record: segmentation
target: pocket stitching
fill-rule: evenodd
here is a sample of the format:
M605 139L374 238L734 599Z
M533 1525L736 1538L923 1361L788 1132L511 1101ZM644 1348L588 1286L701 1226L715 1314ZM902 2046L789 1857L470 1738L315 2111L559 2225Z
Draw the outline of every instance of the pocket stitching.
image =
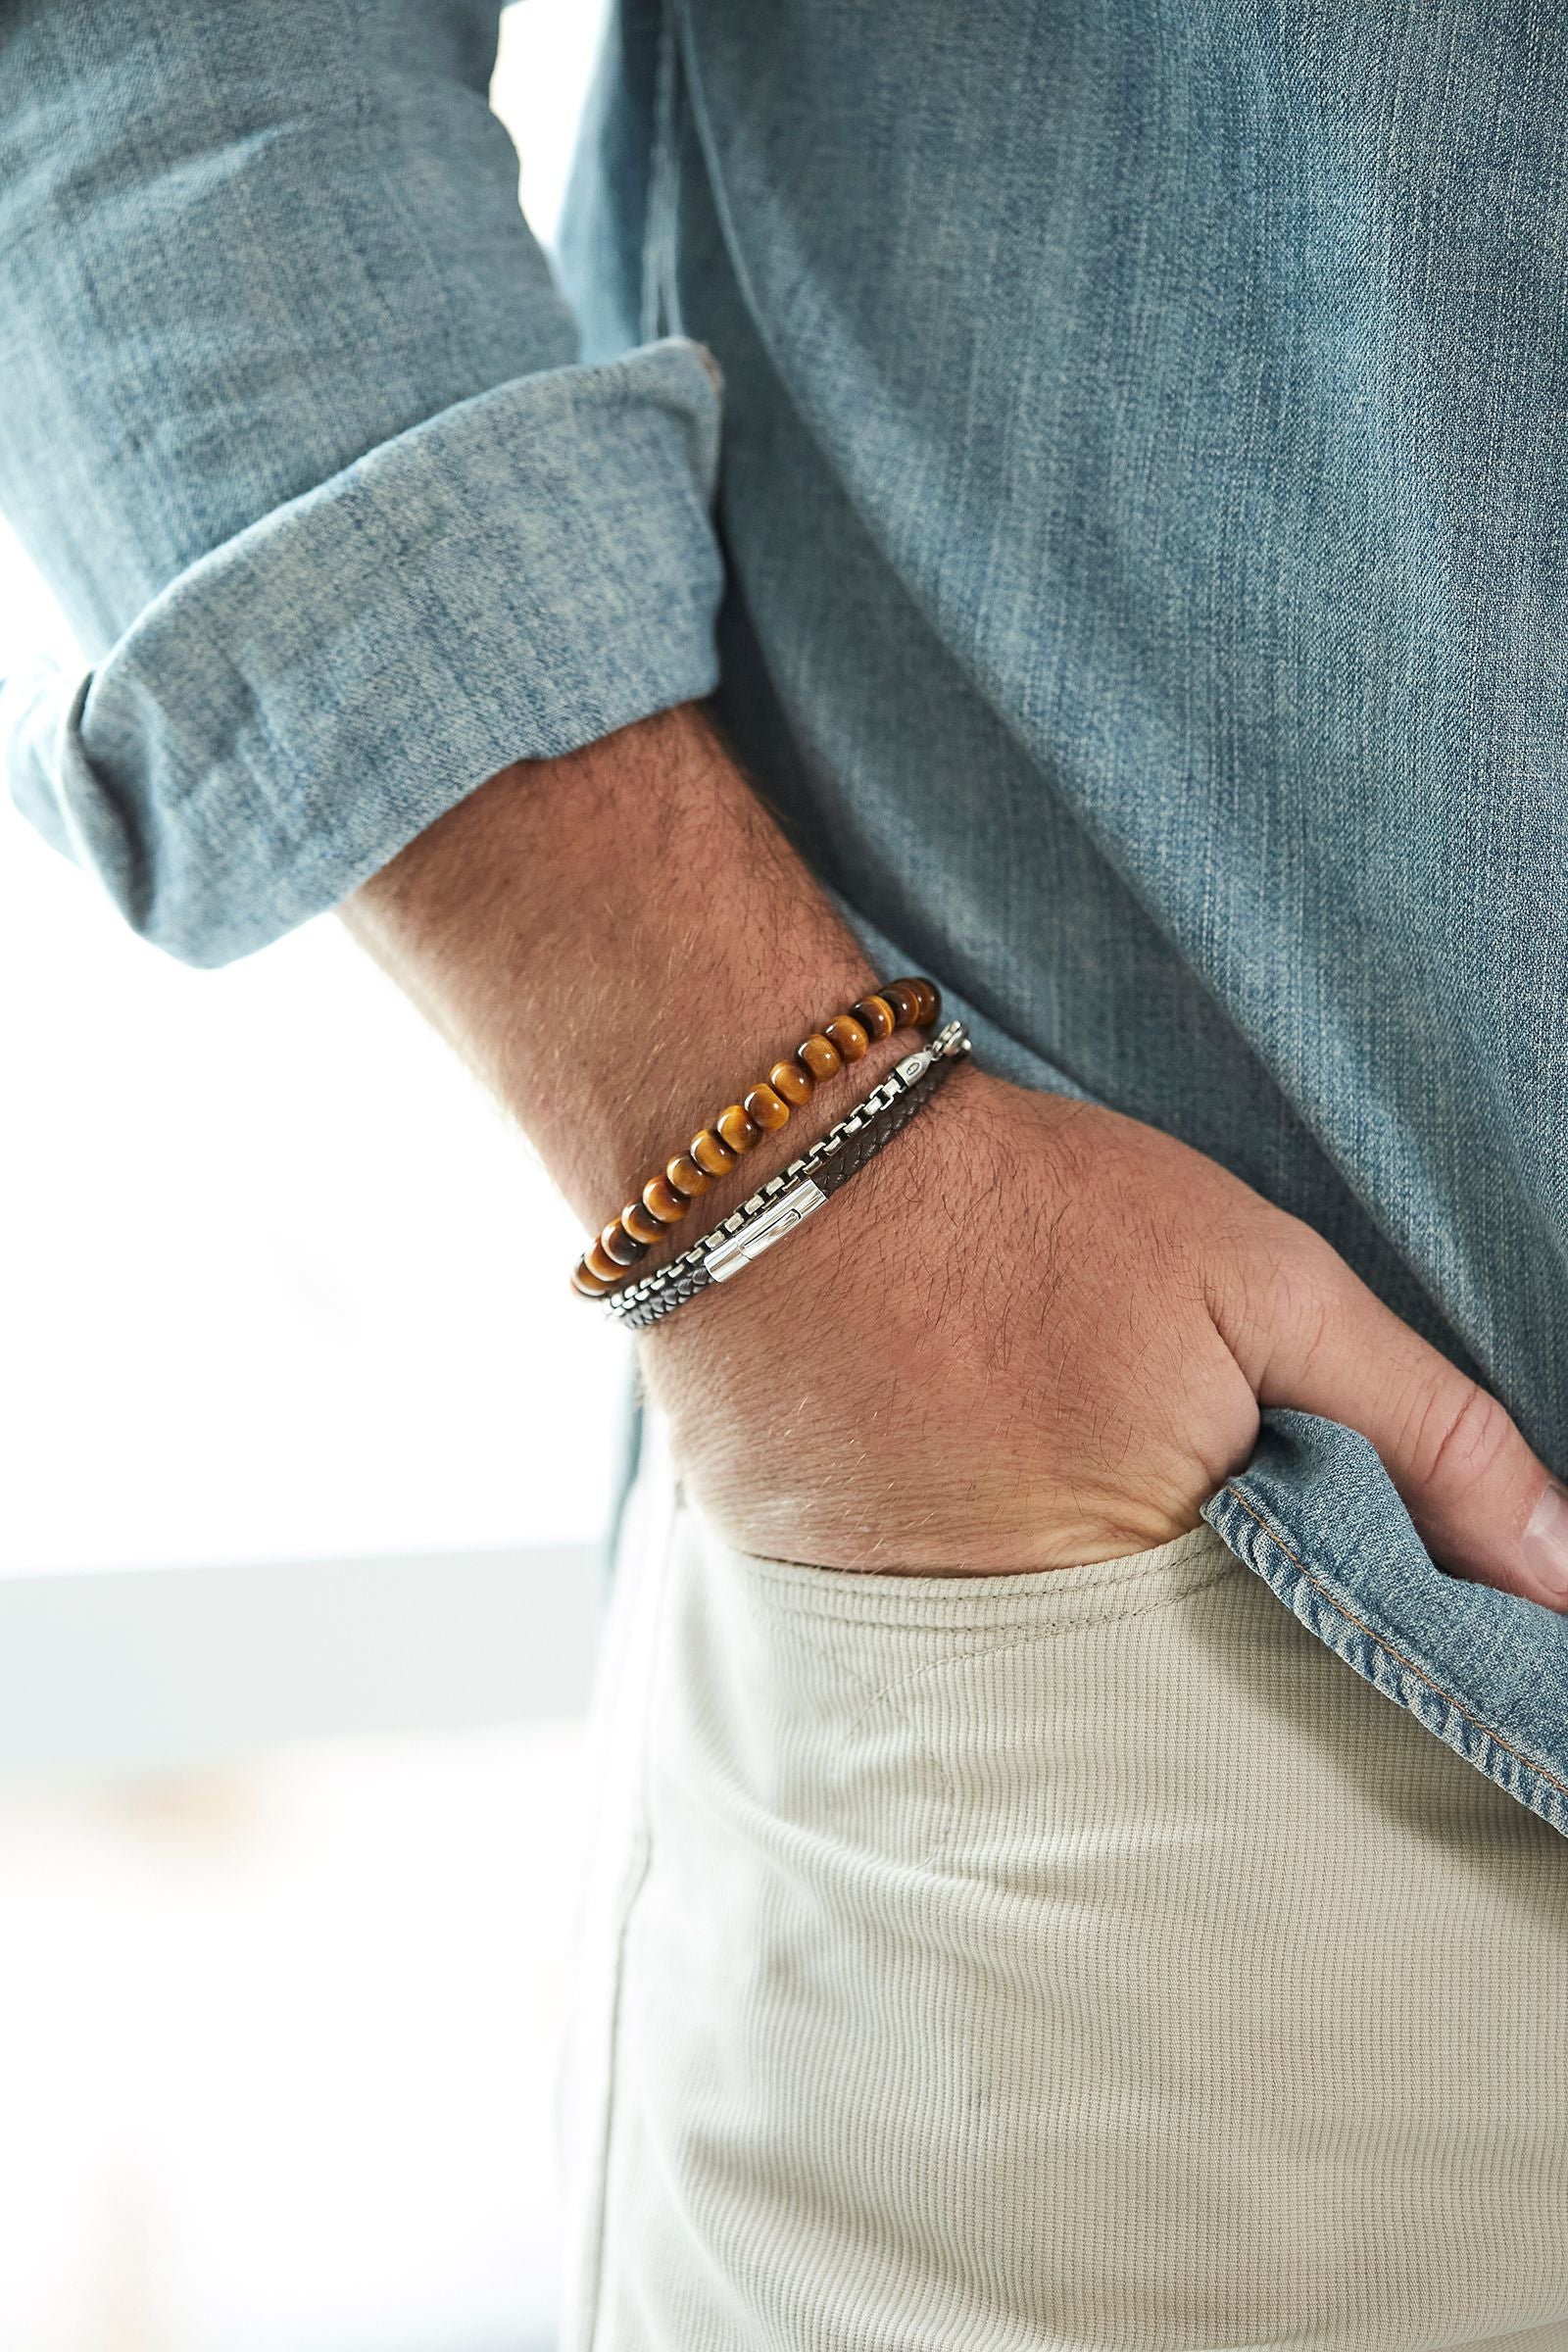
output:
M1010 1587L1028 1577L1051 1578L1070 1570L984 1571L967 1580L952 1573L943 1577L911 1578L906 1572L839 1570L748 1551L727 1542L723 1546L760 1581L780 1589L799 1590L804 1580L816 1580L823 1600L831 1592L845 1602L841 1607L814 1607L804 1601L796 1613L827 1622L871 1627L894 1621L888 1613L858 1611L853 1603L887 1590L895 1575L901 1584L932 1585L964 1582L985 1588L999 1605L1007 1597L997 1587ZM944 1592L940 1605L927 1593L893 1594L927 1612L916 1621L928 1630L940 1630L951 1624L969 1632L1037 1630L1022 1617L993 1618L978 1624L972 1614L948 1615L964 1607L964 1595ZM1085 1599L1166 1575L1188 1574L1191 1562L1184 1559L1151 1570L1146 1555L1135 1555L1119 1574L1100 1580L1085 1595ZM1172 1544L1207 1534L1215 1536L1225 1553L1212 1572L1182 1588L1182 1592L1159 1594L1160 1599L1180 1598L1185 1592L1199 1590L1237 1562L1215 1530L1201 1522L1184 1538L1170 1539Z
M958 1808L958 1788L950 1768L926 1737L923 1728L893 1693L906 1688L917 1675L906 1674L888 1686L879 1686L816 1636L808 1633L803 1638L835 1674L850 1676L867 1695L854 1721L858 1727L887 1700L892 1718L902 1724L937 1774L944 1792L943 1817L939 1832L920 1855L918 1867L927 1869L949 1847L955 1834ZM843 1622L820 1612L806 1612L816 1622Z
M849 1674L867 1695L853 1723L858 1727L881 1705L900 1722L940 1776L946 1796L945 1820L921 1854L918 1867L932 1871L944 1860L957 1836L960 1791L945 1759L938 1753L906 1701L913 1687L958 1665L1004 1659L1033 1646L1039 1640L1059 1638L1082 1628L1078 1626L1040 1628L1015 1619L991 1628L958 1630L1025 1634L1030 1639L1008 1642L980 1641L910 1668L888 1684L877 1684L812 1634L804 1638L837 1672ZM1161 1593L1138 1605L1082 1622L1096 1628L1124 1622L1201 1592L1244 1565L1227 1549L1211 1572L1175 1593ZM841 1613L805 1610L787 1620L793 1626L804 1617L815 1623L880 1628L887 1620L844 1617ZM943 1631L925 1625L919 1631Z
M1227 1551L1227 1556L1204 1575L1176 1591L1157 1593L1136 1605L1105 1614L1087 1614L1071 1625L1040 1626L1022 1618L990 1621L983 1625L923 1618L905 1630L940 1633L947 1631L984 1635L1017 1633L1036 1639L1056 1639L1089 1628L1122 1622L1160 1607L1173 1605L1202 1591L1244 1565ZM891 1626L898 1632L897 1621L886 1617L855 1615L849 1612L803 1608L791 1612L792 1620L807 1619L819 1623L873 1629ZM956 1653L964 1656L985 1656L997 1653L995 1644ZM1003 1643L1002 1652L1024 1644Z

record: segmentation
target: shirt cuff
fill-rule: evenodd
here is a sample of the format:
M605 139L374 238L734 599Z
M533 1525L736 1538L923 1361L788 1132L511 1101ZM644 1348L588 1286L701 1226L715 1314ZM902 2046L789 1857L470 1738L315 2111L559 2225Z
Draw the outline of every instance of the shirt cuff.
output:
M717 370L698 344L672 338L611 363L531 373L457 405L385 444L195 563L148 607L86 681L16 681L0 699L5 760L19 805L49 838L99 878L136 931L189 963L219 966L338 903L444 811L512 760L555 757L714 688L721 565L709 514L718 457Z

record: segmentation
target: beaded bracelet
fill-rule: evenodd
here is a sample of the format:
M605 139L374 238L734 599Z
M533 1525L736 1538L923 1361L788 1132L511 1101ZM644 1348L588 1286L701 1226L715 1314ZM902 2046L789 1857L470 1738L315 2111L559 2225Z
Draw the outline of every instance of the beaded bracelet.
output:
M766 1077L693 1137L687 1150L675 1155L591 1243L571 1274L572 1285L585 1297L600 1298L625 1282L629 1271L701 1196L767 1132L780 1130L820 1084L899 1028L932 1029L940 1021L940 993L929 979L914 977L887 983L806 1038L791 1056L773 1063Z
M711 1284L724 1282L801 1224L906 1125L970 1048L970 1038L960 1022L951 1021L924 1050L907 1056L847 1115L689 1250L646 1277L605 1296L604 1307L626 1328L639 1329L662 1318Z

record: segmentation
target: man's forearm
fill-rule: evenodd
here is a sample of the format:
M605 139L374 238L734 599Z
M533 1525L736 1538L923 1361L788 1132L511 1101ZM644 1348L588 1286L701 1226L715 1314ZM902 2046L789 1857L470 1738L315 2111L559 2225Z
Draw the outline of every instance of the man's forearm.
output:
M408 847L346 904L349 925L518 1118L585 1226L596 1229L703 1124L824 1018L851 1003L876 977L830 903L751 790L706 717L691 707L649 719L558 761L520 763L492 779ZM803 1138L787 1133L764 1139L752 1156L759 1176L787 1159ZM908 1041L876 1047L846 1086L875 1083Z
M826 1566L1035 1569L1137 1550L1195 1525L1201 1500L1249 1456L1262 1404L1289 1404L1358 1429L1377 1446L1435 1559L1560 1609L1568 1605L1568 1502L1500 1406L1388 1312L1325 1245L1195 1152L1113 1112L1007 1088L973 1071L956 1076L897 1154L897 1192L922 1205L915 1247L880 1155L846 1203L748 1276L746 1314L677 1314L644 1357L693 1496L745 1548ZM631 728L564 760L505 770L415 842L350 903L348 919L518 1115L585 1225L596 1228L721 1104L872 977L857 945L698 712L686 709ZM760 1177L787 1161L796 1138L789 1128L761 1140L747 1165ZM902 1050L888 1039L861 1065L872 1083ZM801 1318L802 1301L831 1300L832 1313Z

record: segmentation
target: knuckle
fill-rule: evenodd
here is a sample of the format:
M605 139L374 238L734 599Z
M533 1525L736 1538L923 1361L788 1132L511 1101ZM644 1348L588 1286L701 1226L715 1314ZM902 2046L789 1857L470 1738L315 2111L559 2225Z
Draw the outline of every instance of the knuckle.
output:
M1517 1435L1506 1409L1493 1395L1459 1375L1448 1373L1433 1381L1418 1404L1410 1450L1416 1473L1423 1484L1462 1491L1485 1482L1503 1462Z

